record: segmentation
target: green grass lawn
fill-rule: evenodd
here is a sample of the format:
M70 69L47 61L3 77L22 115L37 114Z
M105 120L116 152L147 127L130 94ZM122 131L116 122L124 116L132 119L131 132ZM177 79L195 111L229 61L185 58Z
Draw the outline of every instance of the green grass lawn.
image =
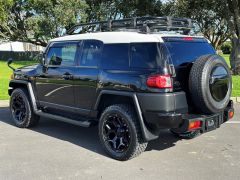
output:
M232 96L235 97L240 97L240 76L232 76L233 86ZM230 64L229 55L223 54L225 55L222 55L225 59L227 63L229 66L230 68Z
M7 62L5 61L0 61L0 100L5 100L9 99L8 92L8 86L10 78L10 77L13 72L7 65ZM34 61L16 61L18 62L14 62L12 65L16 68L23 66L34 64L37 63Z
M9 99L8 92L8 84L10 79L11 73L12 75L12 70L7 66L6 61L0 61L0 100L5 100ZM240 76L234 76L232 77L233 83L233 90L232 95L233 97L240 96ZM15 68L27 65L35 64L37 62L33 61L16 61L18 62L14 62L13 65ZM229 60L229 55L222 55L225 59L229 66L230 63Z

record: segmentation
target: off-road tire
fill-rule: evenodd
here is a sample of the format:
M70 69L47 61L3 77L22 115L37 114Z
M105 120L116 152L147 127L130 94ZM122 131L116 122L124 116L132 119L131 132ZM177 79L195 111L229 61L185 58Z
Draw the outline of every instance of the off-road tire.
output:
M231 78L230 71L224 59L218 55L206 55L199 57L194 63L191 69L189 77L189 90L195 107L203 113L208 114L212 114L220 112L224 110L228 104L230 99L232 88L232 82ZM228 89L226 94L223 100L219 101L216 101L213 97L210 90L210 84L211 74L214 68L215 68L218 67L224 68L228 76Z
M28 128L36 126L38 124L40 117L41 116L36 115L33 111L33 110L30 98L28 94L28 91L24 88L15 88L11 95L10 102L10 109L12 116L14 122L17 127L22 128ZM26 111L26 115L22 122L20 122L14 117L13 108L14 99L16 96L20 96L24 103Z
M100 141L105 151L114 159L123 161L128 160L137 156L143 152L144 152L147 146L147 142L142 141L141 130L138 120L137 122L137 118L136 114L131 106L123 104L115 104L117 105L112 105L106 108L102 114L99 123L99 135ZM128 148L125 152L119 153L120 152L115 152L109 148L105 139L104 138L104 132L103 134L104 128L104 124L107 118L107 117L112 114L116 114L122 117L126 120L131 135L130 142Z

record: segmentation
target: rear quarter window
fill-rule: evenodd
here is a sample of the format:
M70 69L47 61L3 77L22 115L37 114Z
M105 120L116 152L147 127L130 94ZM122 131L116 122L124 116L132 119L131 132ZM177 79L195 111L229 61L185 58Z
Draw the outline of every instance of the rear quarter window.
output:
M132 43L130 47L131 59L131 61L130 66L136 68L156 68L157 64L157 62L156 60L159 56L157 48L157 43Z
M158 69L165 66L166 63L169 63L169 58L168 51L164 44L160 43L151 42L149 43L131 43L130 49L131 59L130 63L130 67L134 68L149 69Z
M102 55L101 67L104 69L125 69L129 68L129 44L105 44L103 48Z

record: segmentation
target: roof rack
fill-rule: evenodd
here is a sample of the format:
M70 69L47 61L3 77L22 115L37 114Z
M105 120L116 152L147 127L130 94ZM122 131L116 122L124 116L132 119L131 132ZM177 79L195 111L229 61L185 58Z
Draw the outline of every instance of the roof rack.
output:
M193 23L191 19L185 18L177 18L166 16L168 17L142 17L128 18L117 20L100 21L96 22L78 24L72 27L68 30L66 34L70 35L86 33L87 32L94 32L119 31L135 31L143 33L147 33L165 31L182 31L183 34L189 34L190 31L193 27Z

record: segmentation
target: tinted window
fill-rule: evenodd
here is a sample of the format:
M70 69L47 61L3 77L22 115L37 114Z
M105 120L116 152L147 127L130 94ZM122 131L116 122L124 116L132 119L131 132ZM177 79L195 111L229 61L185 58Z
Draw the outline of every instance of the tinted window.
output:
M125 69L129 67L129 56L128 54L129 44L105 44L103 49L102 58L102 68L105 69Z
M158 66L158 62L160 58L160 54L159 47L158 43L134 43L132 44L131 45L130 51L131 53L131 67L142 68L155 68Z
M102 42L93 40L89 41L86 41L84 42L82 56L80 62L80 66L98 66L99 58L100 60L101 52Z
M77 43L57 43L50 47L50 48L47 55L47 61L49 65L66 66L71 66L75 64L75 58L77 50Z
M215 54L215 52L211 45L209 43L205 42L185 42L181 41L183 42L167 42L165 43L170 53L174 65L180 65L187 62L192 62L202 55L211 54Z

